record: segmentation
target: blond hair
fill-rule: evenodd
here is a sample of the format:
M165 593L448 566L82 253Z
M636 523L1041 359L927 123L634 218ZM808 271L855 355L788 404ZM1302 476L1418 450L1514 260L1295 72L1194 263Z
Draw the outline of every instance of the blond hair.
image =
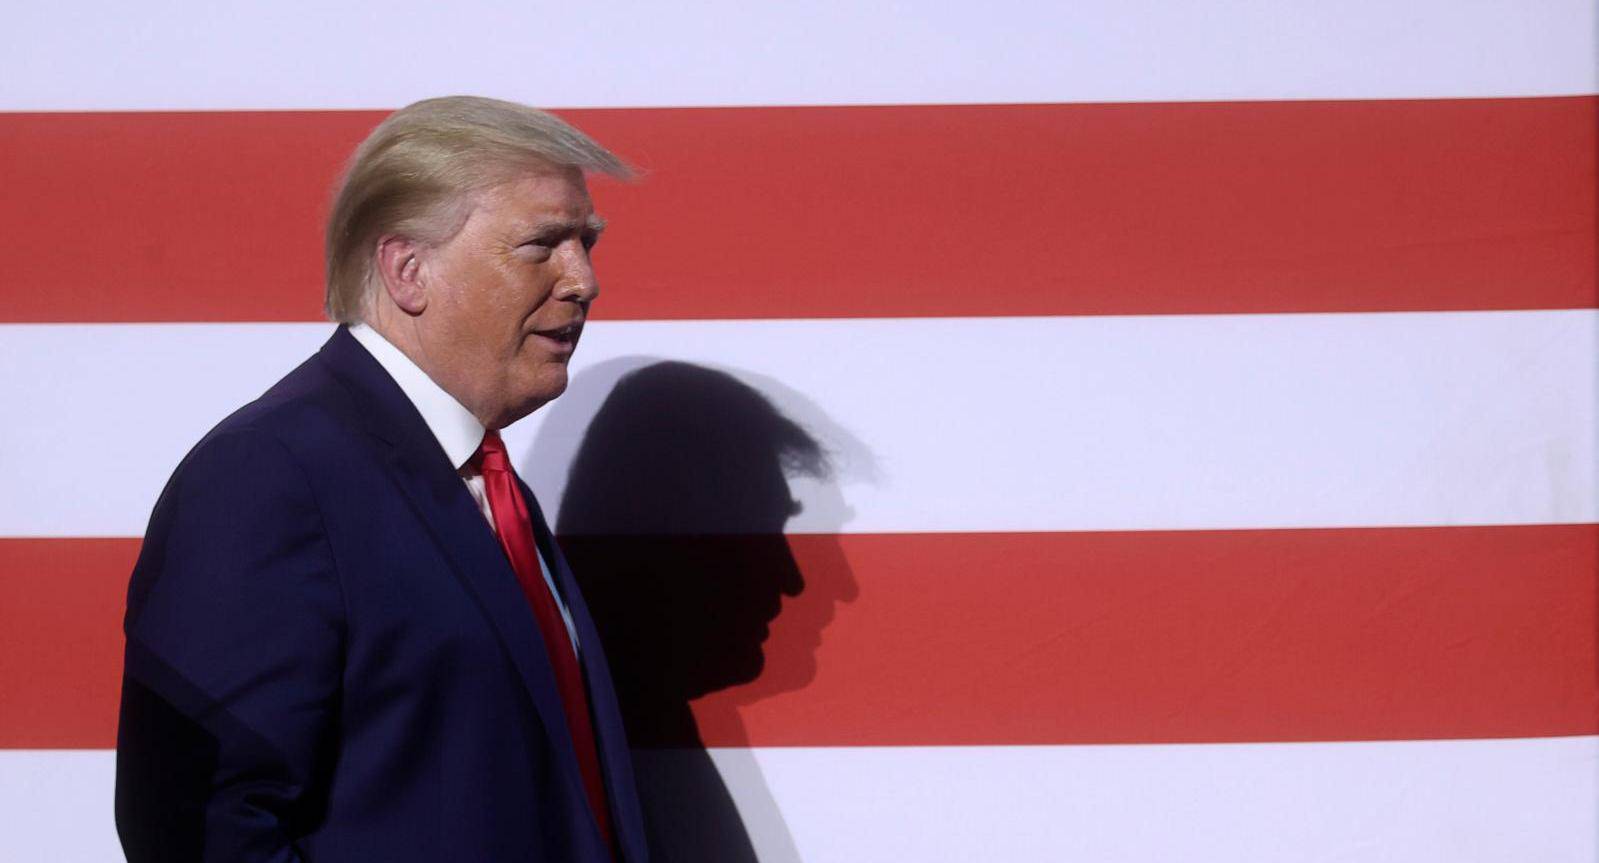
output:
M446 241L460 229L468 215L468 197L534 167L574 168L624 179L633 176L627 165L588 136L553 115L517 103L481 97L453 96L418 101L390 115L357 147L335 195L326 231L326 315L335 322L353 323L362 319L370 289L375 242L384 235L399 235L430 244Z

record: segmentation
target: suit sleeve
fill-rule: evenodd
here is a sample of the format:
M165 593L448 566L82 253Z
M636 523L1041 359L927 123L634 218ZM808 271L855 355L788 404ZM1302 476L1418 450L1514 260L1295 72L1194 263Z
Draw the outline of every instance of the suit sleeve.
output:
M322 811L333 761L345 626L343 598L320 512L304 470L277 439L265 431L241 429L211 435L184 461L159 500L131 581L125 626L126 648L118 742L115 804L118 831L129 861L299 861L294 840L315 825Z

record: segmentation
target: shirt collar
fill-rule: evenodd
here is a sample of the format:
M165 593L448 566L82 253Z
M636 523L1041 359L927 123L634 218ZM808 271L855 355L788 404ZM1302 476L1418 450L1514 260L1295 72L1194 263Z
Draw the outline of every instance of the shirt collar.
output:
M460 470L476 452L485 434L485 428L474 415L435 382L407 356L383 336L364 322L349 326L349 332L378 362L393 379L418 411L455 469Z

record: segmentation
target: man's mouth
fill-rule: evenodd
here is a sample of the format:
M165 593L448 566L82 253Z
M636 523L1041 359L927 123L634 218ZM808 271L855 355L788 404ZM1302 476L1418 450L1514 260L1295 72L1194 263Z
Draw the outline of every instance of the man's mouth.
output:
M575 347L583 327L582 322L574 322L561 327L538 330L534 330L534 335L538 336L554 348L569 351Z

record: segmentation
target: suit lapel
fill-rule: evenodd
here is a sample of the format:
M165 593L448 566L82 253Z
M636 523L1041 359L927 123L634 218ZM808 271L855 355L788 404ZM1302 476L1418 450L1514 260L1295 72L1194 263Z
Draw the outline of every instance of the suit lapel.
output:
M518 478L523 494L529 502L537 541L572 620L580 646L579 657L587 682L596 740L611 808L613 827L622 843L625 859L644 859L644 826L636 795L630 748L627 742L620 710L599 635L574 577L550 531L532 490Z
M550 738L553 750L576 794L583 796L583 783L552 668L526 598L501 547L463 483L419 413L381 365L341 325L318 355L347 387L356 403L356 413L369 432L387 444L392 476L455 575L476 602L507 651Z

